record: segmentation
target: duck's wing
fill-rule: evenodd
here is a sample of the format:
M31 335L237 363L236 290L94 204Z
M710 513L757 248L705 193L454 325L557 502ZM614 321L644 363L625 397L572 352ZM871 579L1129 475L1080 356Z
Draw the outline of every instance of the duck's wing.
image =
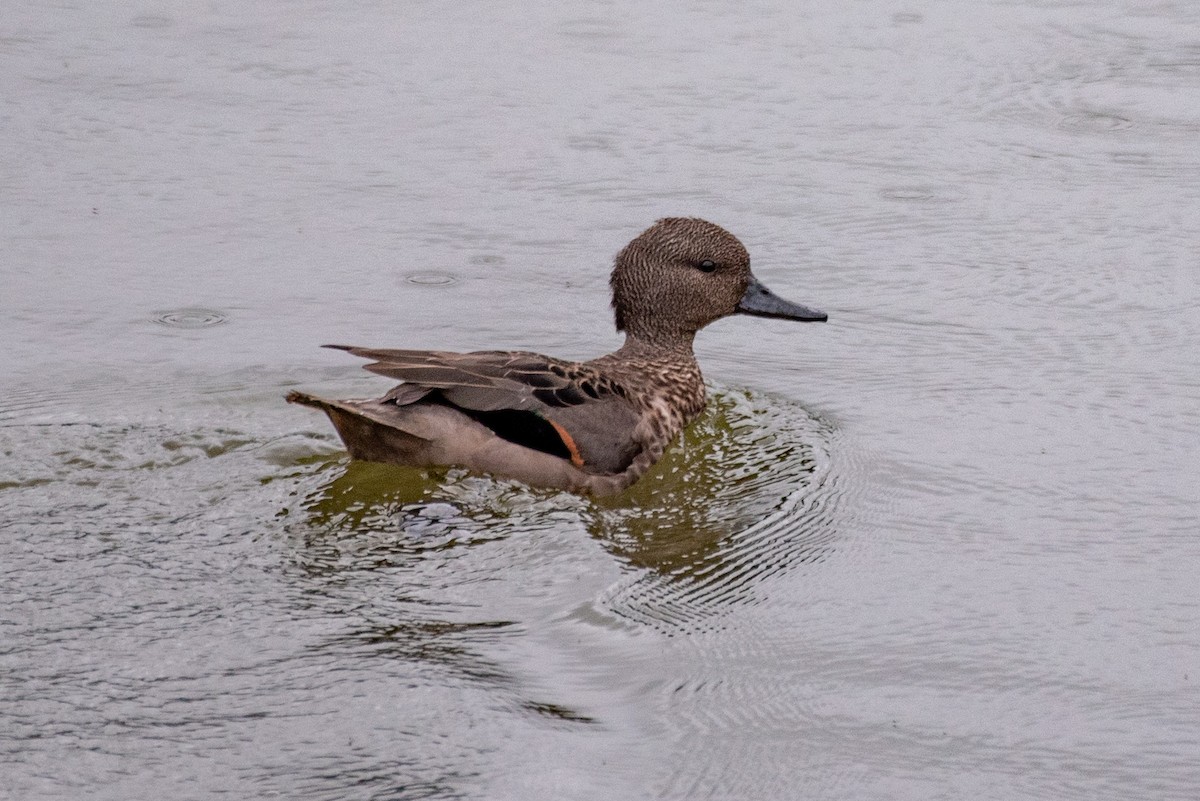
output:
M460 408L507 440L563 456L588 472L607 474L622 473L645 446L636 436L641 418L622 385L587 365L527 352L511 351L487 351L464 353L437 351L380 349L328 345L372 361L364 369L405 382L387 394L386 399L403 406L427 398Z

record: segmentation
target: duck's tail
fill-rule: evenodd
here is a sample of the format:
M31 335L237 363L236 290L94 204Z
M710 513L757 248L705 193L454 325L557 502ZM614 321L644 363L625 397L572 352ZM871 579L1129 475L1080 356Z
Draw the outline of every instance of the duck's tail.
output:
M292 390L285 397L286 402L318 408L327 414L352 457L359 460L407 465L426 466L433 464L429 440L410 431L411 425L404 425L403 414L394 404L386 404L376 400L332 400Z
M326 402L321 398L302 392L292 390L285 397L285 402L309 406L316 408L325 408Z

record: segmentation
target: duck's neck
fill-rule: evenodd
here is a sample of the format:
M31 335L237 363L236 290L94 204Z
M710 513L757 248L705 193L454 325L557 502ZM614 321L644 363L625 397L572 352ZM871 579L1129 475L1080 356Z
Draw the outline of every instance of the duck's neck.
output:
M661 408L664 424L671 437L703 410L705 403L705 392L702 375L692 349L693 335L666 340L655 338L648 339L630 334L621 348L603 359L610 362L625 374L621 382L648 408Z
M695 358L693 350L694 332L683 334L666 334L657 332L653 334L645 333L634 334L628 332L624 343L616 353L622 357L648 361L684 361L693 362Z

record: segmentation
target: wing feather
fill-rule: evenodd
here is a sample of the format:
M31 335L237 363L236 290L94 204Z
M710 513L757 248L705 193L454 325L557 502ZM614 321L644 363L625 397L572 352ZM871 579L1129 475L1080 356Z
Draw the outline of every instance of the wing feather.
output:
M643 448L634 435L640 416L621 386L589 366L527 352L503 351L456 352L366 348L338 345L329 346L369 360L364 369L404 382L385 397L401 405L434 398L467 412L490 413L511 410L536 415L564 436L564 447L580 456L585 470L601 473L620 473ZM506 425L505 436L519 441L520 432ZM545 429L545 423L531 422L531 428Z

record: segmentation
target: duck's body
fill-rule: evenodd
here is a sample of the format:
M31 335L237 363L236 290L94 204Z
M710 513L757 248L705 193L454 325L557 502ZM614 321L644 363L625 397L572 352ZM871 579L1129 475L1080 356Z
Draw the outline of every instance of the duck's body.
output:
M510 477L530 484L600 495L615 493L634 483L659 459L667 445L705 408L705 393L698 365L691 353L668 352L639 355L621 350L588 362L569 362L527 352L450 353L431 351L392 351L344 347L349 353L373 360L366 369L405 381L380 399L332 401L294 392L287 399L326 410L354 459L421 466L464 465L481 472Z
M571 362L527 352L501 351L458 353L331 346L371 360L366 369L404 382L375 400L327 400L296 391L286 400L323 409L329 416L354 459L419 466L455 465L536 485L598 495L617 493L637 481L660 457L672 440L705 408L705 386L691 347L696 331L714 320L736 312L800 320L825 320L825 314L774 297L750 274L748 253L737 239L714 224L690 218L669 218L655 224L619 253L612 279L617 326L628 335L623 348L589 362Z

